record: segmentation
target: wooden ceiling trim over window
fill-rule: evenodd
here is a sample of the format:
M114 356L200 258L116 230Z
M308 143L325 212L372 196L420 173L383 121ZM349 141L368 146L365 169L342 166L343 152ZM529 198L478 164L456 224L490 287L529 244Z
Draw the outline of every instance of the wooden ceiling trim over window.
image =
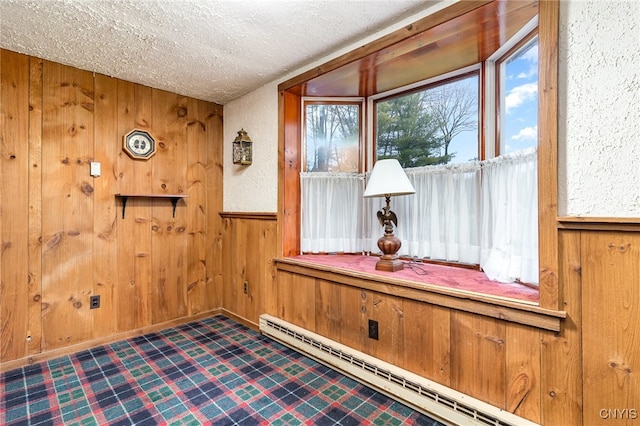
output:
M361 47L340 56L322 65L303 73L284 82L279 85L278 90L283 91L291 89L304 83L316 77L320 76L356 61L360 60L370 55L375 55L381 50L429 29L436 26L447 22L487 4L491 3L491 0L474 1L462 1L435 13L403 28L380 38ZM359 65L354 68L358 69Z
M369 44L337 58L281 84L278 90L290 90L302 96L370 96L478 63L486 59L536 15L538 9L536 0L525 1L461 2Z

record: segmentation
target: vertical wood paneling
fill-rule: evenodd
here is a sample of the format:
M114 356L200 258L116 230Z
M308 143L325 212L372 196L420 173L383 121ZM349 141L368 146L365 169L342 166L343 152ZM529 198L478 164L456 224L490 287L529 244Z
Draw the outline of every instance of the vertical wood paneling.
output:
M266 272L265 276L266 284L264 288L264 295L263 312L272 315L277 315L278 307L278 293L279 289L277 281L277 274L274 260L277 256L277 243L278 239L277 222L274 222L270 227L272 234L272 241L273 255L267 257L269 264L269 268Z
M187 257L187 296L188 314L191 315L206 311L208 306L206 291L207 267L206 261L207 241L207 195L206 191L207 179L207 173L206 116L206 105L202 102L192 99L188 99L187 141L187 192L189 196L186 211L189 223Z
M138 312L133 315L133 323L138 323L138 327L153 324L153 311L158 308L154 303L153 281L152 212L152 199L135 199L129 199L126 208L127 218L122 218L119 241L120 247L125 247L124 253L128 254L129 265L125 268L133 272L133 278L129 283L128 293L134 298L127 298L119 308L125 317L127 311L138 308ZM131 102L122 106L119 99L119 109L125 116L119 115L120 138L122 138L133 129L140 129L148 131L153 135L153 89L137 84L123 90L133 90ZM120 149L119 156L119 163L125 172L123 177L119 183L119 192L130 193L153 193L152 179L155 156L147 161L132 160L127 154ZM127 329L132 326L127 324Z
M186 315L187 284L186 279L186 249L187 245L186 210L181 200L173 218L172 205L165 199L152 199L152 232L151 243L154 248L152 258L152 322L156 324ZM184 171L187 155L187 144L184 136L187 125L187 113L186 98L165 91L153 90L152 96L153 126L152 135L156 138L157 152L153 158L152 185L152 193L163 194L186 194L186 175Z
M369 314L364 315L363 322L367 327L366 342L370 352L375 356L385 361L395 365L400 365L403 360L403 355L406 350L404 336L404 299L371 292L373 305L371 306ZM368 338L368 319L372 317L378 320L379 332L379 340L372 339Z
M369 330L368 328L370 319L378 322L380 335L380 327L385 328L385 316L386 310L377 308L385 299L379 294L371 291L362 290L348 286L343 286L340 302L342 305L342 310L344 317L349 319L342 331L342 337L345 342L349 342L348 346L354 347L375 356L380 356L381 352L381 345L379 340L371 339L368 336ZM390 336L387 334L386 340L390 340ZM344 301L352 301L349 303L344 303Z
M316 319L314 298L315 294L315 279L307 277L303 277L290 273L280 273L278 284L281 291L279 293L279 317L287 321L312 331L316 331L315 317Z
M563 288L563 306L567 313L567 318L563 321L561 331L554 334L544 332L541 350L542 424L555 425L579 425L583 423L582 412L582 357L581 334L582 313L581 306L581 263L580 232L566 231L559 234L559 255L562 260L559 274L559 278Z
M317 327L315 332L326 337L336 339L336 336L341 336L341 332L344 327L343 322L343 318L341 314L341 286L322 280L318 280L316 287L315 304L315 309L317 317L316 322Z
M264 305L267 291L274 288L272 270L276 247L276 222L272 220L265 220L246 217L239 214L234 217L224 217L224 233L222 255L225 273L223 290L222 305L225 309L255 324L259 322L259 315L265 312ZM244 287L246 282L247 289L246 294ZM269 297L278 297L270 294Z
M132 160L122 149L123 139L125 135L134 129L144 130L151 133L155 137L152 127L153 122L152 107L153 100L152 95L152 88L124 81L118 80L118 132L115 140L117 155L116 165L117 187L119 193L152 193L152 168L155 160L155 156L148 160Z
M293 311L290 306L293 302L293 292L294 287L293 281L299 277L295 274L281 271L278 274L278 317L289 322L293 322ZM307 280L307 285L311 285L314 283L310 280Z
M446 386L450 385L451 366L450 361L450 311L445 308L409 300L404 300L404 331L405 349L403 362L408 370L425 377L430 377L435 381Z
M265 241L260 231L261 226L259 222L254 220L242 220L245 231L243 235L246 239L247 243L243 257L246 259L245 268L244 280L240 282L240 291L245 297L238 299L241 301L243 310L246 314L245 318L250 318L257 323L262 300L261 296L262 292L263 281L261 281L265 267L262 260L265 254L264 247ZM247 294L244 293L244 282L247 282Z
M225 306L227 302L231 306L235 305L237 313L247 314L247 304L249 296L244 294L243 290L244 280L246 276L247 268L247 260L246 255L248 247L252 243L249 239L248 231L245 219L234 220L235 242L235 246L232 255L231 271L233 277L230 283L225 282L225 286L231 285L231 293L225 293Z
M540 355L541 351L540 344L541 339L539 330L514 323L506 326L506 410L537 423L540 423L540 401L541 397L540 376Z
M128 199L126 207L126 218L122 217L122 204L117 204L118 285L115 310L119 330L123 331L142 327L151 323L151 313L152 305L150 301L151 279L151 216L150 199ZM117 156L116 161L117 193L151 193L151 169L154 157L147 161L135 161L122 151L122 137L135 128L150 131L149 127L152 121L151 104L151 89L146 87L118 80L118 131L116 135L116 146Z
M234 270L232 266L236 255L234 248L236 245L235 241L236 235L234 228L234 221L228 217L223 220L223 234L222 245L220 255L222 258L222 263L225 267L224 284L221 288L221 305L230 311L238 314L236 305L233 303L235 299L231 300L228 293L233 291L235 287L234 282L237 271Z
M29 189L29 245L28 249L29 263L29 307L28 332L31 337L28 346L28 354L33 355L41 352L42 338L42 219L42 135L43 60L31 57L29 75L30 80L29 95Z
M640 367L640 236L636 233L603 232L599 233L582 232L582 271L583 341L584 357L583 361L584 381L584 422L590 424L609 424L614 420L616 424L631 425L638 423L640 415L640 382L638 378ZM631 414L628 410L635 410L635 414Z
M365 351L368 344L374 344L374 342L367 342L368 324L368 318L376 320L372 311L374 300L372 292L362 290L352 287L344 285L339 285L339 298L335 301L339 304L341 324L341 332L334 339L348 346ZM330 284L336 285L334 282Z
M98 74L95 78L95 127L94 156L93 160L101 164L101 177L92 178L94 190L94 224L93 255L100 261L94 262L93 277L93 294L101 296L101 308L92 310L93 320L93 338L106 336L116 333L118 329L115 300L118 280L118 266L117 259L118 255L117 232L118 216L114 193L116 185L116 177L113 172L118 151L118 89L118 81Z
M0 254L0 326L0 360L11 359L23 356L27 353L29 320L28 311L30 293L28 284L29 274L28 252L29 230L28 191L29 168L29 57L3 50L0 59L0 69L2 85L0 95L0 115L1 119L0 140L0 165L2 169L0 176L0 240L2 244Z
M239 233L242 228L239 220L224 219L224 233L223 246L221 254L223 258L223 265L225 266L224 283L222 290L222 306L230 311L242 316L243 312L238 309L239 287L244 274L244 264L237 262L242 262L242 258L245 250L245 246L243 240L239 237Z
M244 294L244 282L246 281L250 285L248 277L250 261L248 257L249 247L253 248L256 241L252 239L252 235L250 227L250 222L245 219L240 219L235 221L236 239L236 255L233 264L235 268L234 278L231 284L233 287L234 296L234 301L237 307L237 312L243 313L243 317L251 313L251 293Z
M48 350L87 340L92 336L92 320L86 309L89 297L93 290L92 282L93 188L88 171L89 163L93 156L93 121L94 101L93 79L90 72L82 71L51 62L44 62L43 121L42 157L43 161L42 231L44 244L43 255L43 300L44 304L43 345Z
M207 273L206 286L206 299L210 309L222 307L223 276L223 227L222 220L219 214L223 209L223 193L222 188L223 178L223 146L222 142L223 116L223 107L219 105L208 103L205 114L206 118L205 124L206 128L206 164L207 182L206 186L207 208L206 214L207 220L207 235L206 258Z
M255 263L258 267L255 273L257 279L250 288L252 296L254 299L254 317L258 320L260 314L266 312L265 304L267 300L267 294L273 290L275 278L274 275L274 259L276 256L276 250L277 222L272 220L264 220L262 221L254 221L256 228L255 232L259 237L259 254L254 255Z
M0 95L2 114L0 149L0 237L2 241L0 299L0 366L29 362L27 356L44 357L51 350L70 347L149 326L155 321L172 321L220 307L222 280L221 242L222 172L222 106L198 101L141 86L0 49ZM173 143L170 160L159 153L148 161L134 161L122 151L122 137L136 127ZM188 191L188 181L201 187L193 193L194 209L188 212L188 198L179 204L174 220L169 200L128 199L126 219L122 218L122 204L115 199L115 193L150 193L164 183L168 192ZM152 291L153 274L160 278L164 272L170 294ZM195 275L202 290L190 295L187 311L187 284ZM102 176L90 177L89 162L101 162ZM89 310L89 297L94 294L101 295L101 308ZM192 223L198 237L195 243L187 237ZM158 314L157 297L161 297L166 310ZM195 105L192 116L185 106ZM191 116L199 122L189 126Z
M179 194L186 193L187 183L187 175L182 173L188 156L185 131L188 123L187 114L188 116L187 98L182 96L161 90L152 89L152 106L153 116L152 135L156 138L157 152L153 166L152 192L159 194L167 193L172 194Z
M505 346L505 324L501 321L464 312L452 312L451 317L451 383L453 388L503 409L505 408L505 367L506 363Z

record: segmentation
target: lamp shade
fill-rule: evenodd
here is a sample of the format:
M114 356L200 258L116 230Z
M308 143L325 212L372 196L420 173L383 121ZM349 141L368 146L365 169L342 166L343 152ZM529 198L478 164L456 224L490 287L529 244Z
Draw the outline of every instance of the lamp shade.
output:
M414 194L415 190L397 159L385 159L376 161L370 176L365 190L363 196L366 197L382 197L388 195L401 195Z

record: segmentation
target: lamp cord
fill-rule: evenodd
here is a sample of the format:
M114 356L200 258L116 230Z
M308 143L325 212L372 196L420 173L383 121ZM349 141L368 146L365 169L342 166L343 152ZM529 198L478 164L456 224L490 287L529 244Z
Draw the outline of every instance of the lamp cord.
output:
M416 275L426 275L428 274L427 270L423 267L421 262L417 262L417 261L412 260L410 261L404 263L404 264L407 268L412 270Z

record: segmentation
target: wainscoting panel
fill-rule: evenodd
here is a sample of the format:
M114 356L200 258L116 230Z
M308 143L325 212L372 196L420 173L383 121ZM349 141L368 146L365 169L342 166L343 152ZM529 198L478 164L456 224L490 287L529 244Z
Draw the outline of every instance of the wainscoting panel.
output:
M460 311L406 298L378 292L337 281L331 281L286 271L277 270L278 296L278 317L293 324L443 385L538 423L541 417L540 402L540 336L551 332L486 316ZM378 323L378 340L369 338L369 319Z
M583 334L584 408L585 419L598 419L599 424L613 423L631 425L640 422L640 359L640 233L632 232L583 232L581 241L582 259Z
M223 221L222 250L223 289L222 296L222 307L229 312L257 328L260 314L264 313L274 293L274 276L273 261L276 251L276 215L268 213L242 213L224 212L220 214Z
M568 221L559 223L559 239L561 303L566 313L557 331L511 321L412 299L409 294L395 295L381 281L379 293L371 280L363 284L342 274L315 276L285 263L277 272L277 317L352 348L537 423L552 425L608 424L613 417L621 424L628 424L637 416L640 387L634 373L639 369L640 279L640 226L636 222L608 220ZM377 321L379 330L378 340L367 337L369 319Z

